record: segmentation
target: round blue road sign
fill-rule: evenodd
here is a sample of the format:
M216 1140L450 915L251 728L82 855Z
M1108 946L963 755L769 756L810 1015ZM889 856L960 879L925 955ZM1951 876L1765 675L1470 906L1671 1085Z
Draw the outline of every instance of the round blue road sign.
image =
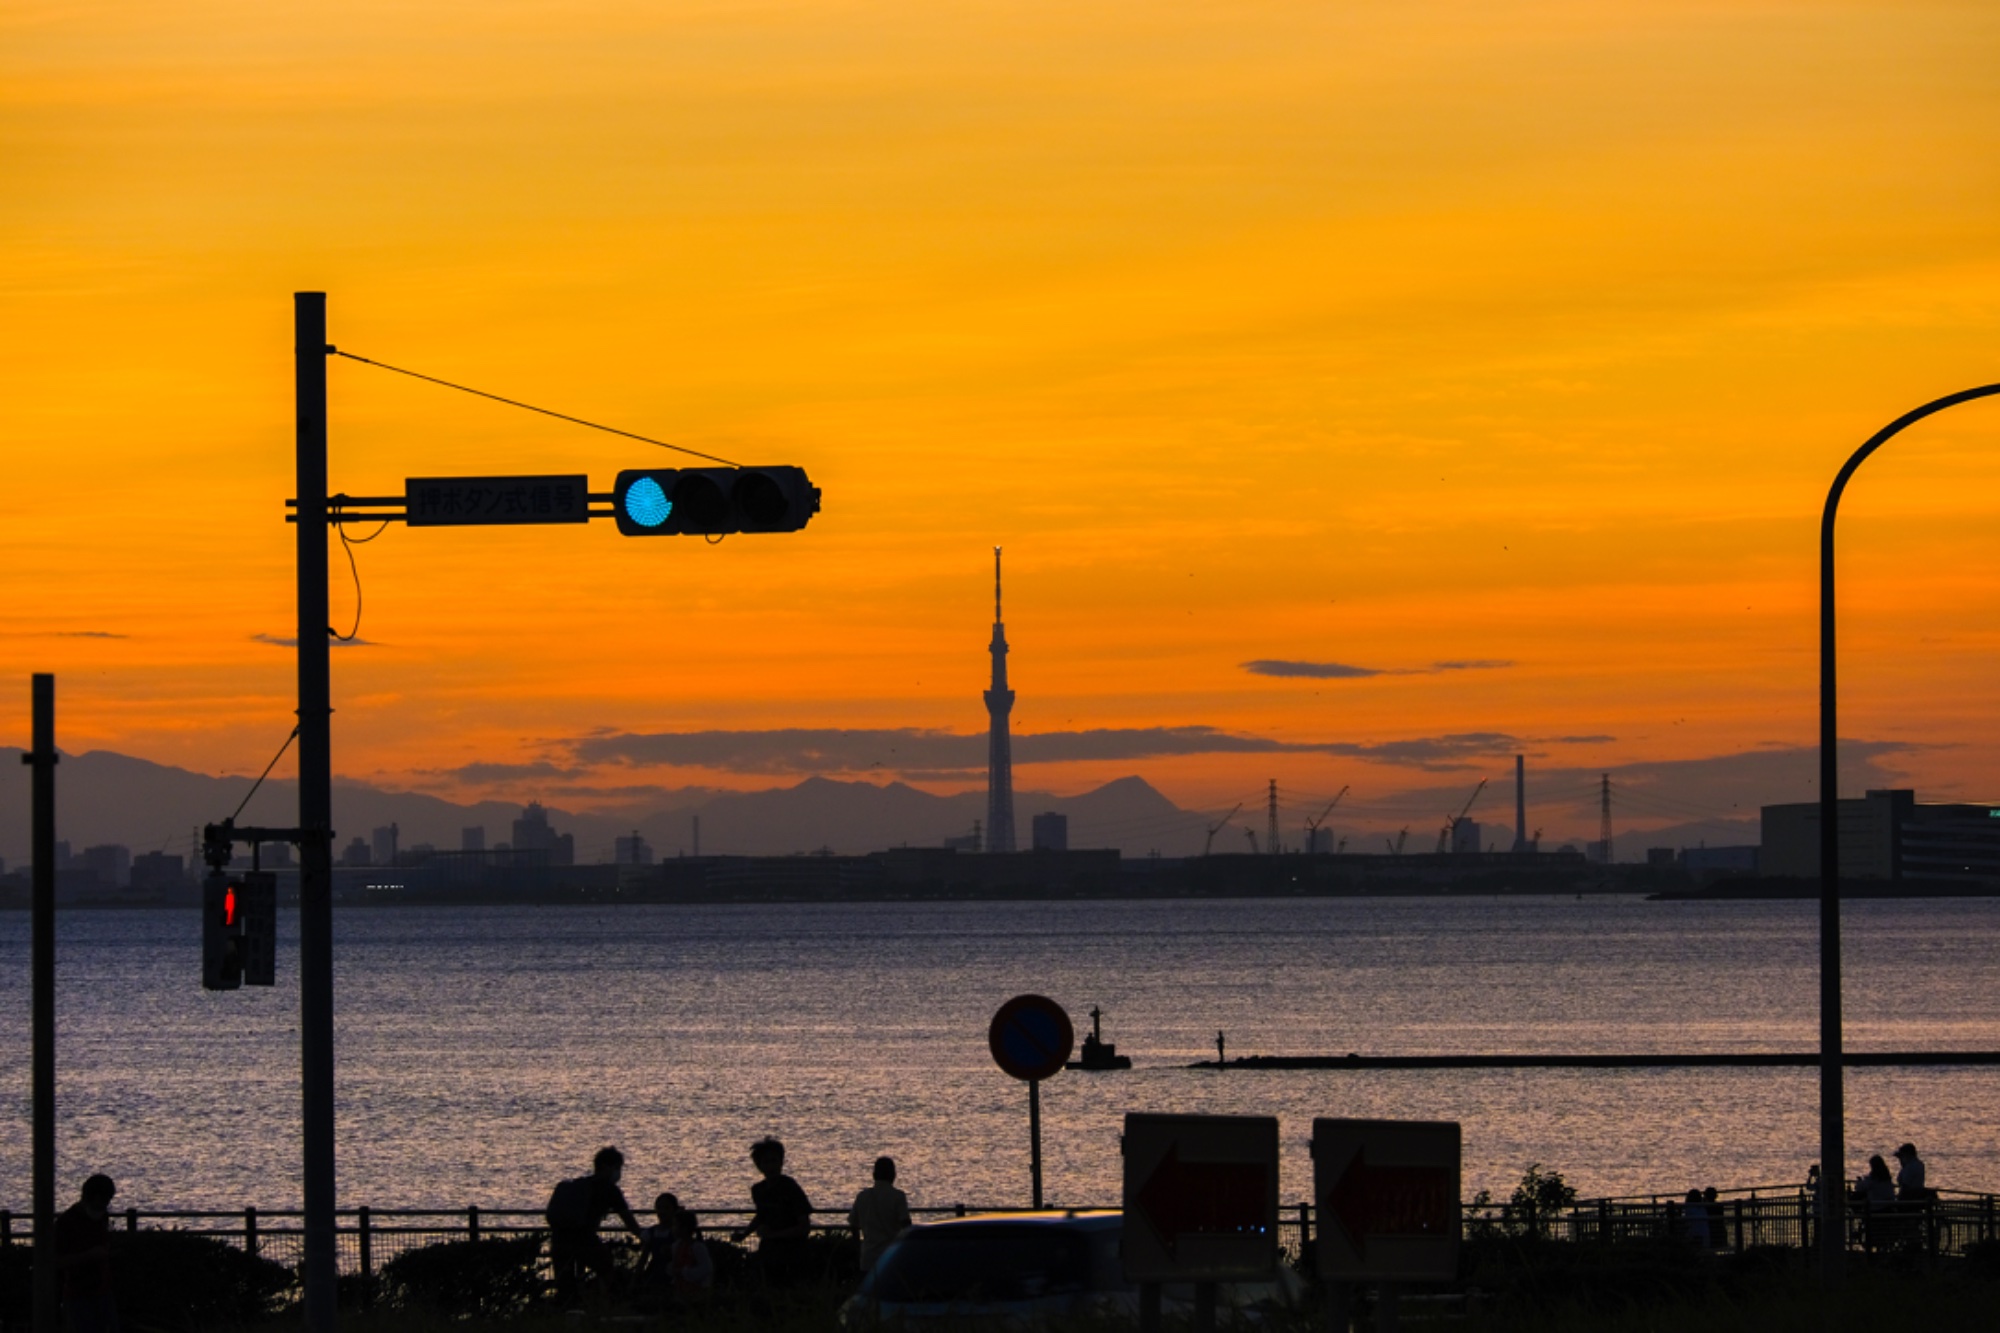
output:
M1040 1081L1061 1070L1071 1054L1075 1034L1067 1013L1053 1000L1031 993L1011 998L995 1013L989 1028L989 1047L998 1067L1009 1075L1025 1081Z

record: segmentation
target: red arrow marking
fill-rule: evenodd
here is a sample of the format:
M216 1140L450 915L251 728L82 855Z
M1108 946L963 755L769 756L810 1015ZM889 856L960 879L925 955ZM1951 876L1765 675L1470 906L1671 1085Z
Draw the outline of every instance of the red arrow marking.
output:
M1448 1237L1456 1233L1453 1172L1448 1168L1400 1166L1372 1167L1366 1162L1364 1151L1358 1148L1346 1169L1330 1189L1324 1202L1324 1214L1338 1223L1356 1254L1365 1257L1365 1243L1368 1236Z
M1135 1197L1137 1205L1171 1256L1175 1253L1179 1237L1187 1235L1267 1234L1271 1222L1269 1168L1264 1162L1181 1162L1175 1141Z

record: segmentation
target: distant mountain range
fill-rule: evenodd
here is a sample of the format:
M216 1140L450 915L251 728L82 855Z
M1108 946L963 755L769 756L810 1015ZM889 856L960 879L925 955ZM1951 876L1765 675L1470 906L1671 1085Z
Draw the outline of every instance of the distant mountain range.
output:
M948 837L968 835L985 814L984 791L938 796L899 782L879 785L813 777L791 786L742 793L695 789L664 796L660 807L638 817L546 808L554 830L574 834L578 862L612 861L614 839L637 831L662 858L694 851L694 820L700 819L700 850L705 854L785 854L829 848L836 853L857 854L900 845L938 846ZM95 844L121 843L137 854L156 850L188 855L200 825L232 814L253 786L249 777L213 777L108 751L64 756L57 770L58 837L77 851ZM1071 848L1118 848L1129 856L1200 853L1206 832L1206 816L1181 809L1136 775L1075 796L1017 792L1018 843L1028 847L1032 816L1048 811L1067 815ZM522 804L491 801L462 805L421 793L390 791L337 778L332 793L337 852L356 836L369 839L373 829L395 823L404 850L426 842L442 850L457 850L465 827L483 827L487 847L508 841ZM9 867L25 864L29 855L29 775L17 748L0 747L0 855ZM297 782L273 779L264 783L239 823L286 827L296 821Z

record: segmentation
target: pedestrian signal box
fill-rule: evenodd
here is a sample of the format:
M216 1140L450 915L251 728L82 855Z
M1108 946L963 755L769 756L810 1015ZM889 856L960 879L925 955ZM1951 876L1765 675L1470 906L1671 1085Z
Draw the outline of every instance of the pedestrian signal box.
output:
M620 533L627 536L712 535L798 531L819 511L821 490L812 485L804 470L795 466L633 469L618 473L613 488L613 512Z
M275 984L276 878L270 872L248 872L226 875L218 871L206 878L203 889L203 948L202 987L209 990L227 990L249 985L270 986Z
M236 880L217 871L207 877L203 884L202 963L202 987L208 990L238 989L243 983L240 918L240 890Z

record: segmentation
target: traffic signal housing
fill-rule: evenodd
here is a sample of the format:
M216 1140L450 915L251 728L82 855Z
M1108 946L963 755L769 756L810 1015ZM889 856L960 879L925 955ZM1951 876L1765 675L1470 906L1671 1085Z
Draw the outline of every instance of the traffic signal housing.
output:
M217 870L209 875L203 885L203 949L202 986L209 990L231 990L247 985L271 986L275 984L276 878L271 872L245 872L229 875Z
M251 871L237 876L237 917L240 927L239 957L241 962L243 983L252 986L273 986L275 982L275 962L277 902L276 875L270 872Z
M627 536L714 535L799 531L819 509L821 493L801 468L790 466L763 467L669 468L627 470L617 474L613 494L614 516L620 533Z
M240 885L232 878L217 870L206 877L203 884L202 985L205 990L229 990L239 988L243 983L242 936Z

